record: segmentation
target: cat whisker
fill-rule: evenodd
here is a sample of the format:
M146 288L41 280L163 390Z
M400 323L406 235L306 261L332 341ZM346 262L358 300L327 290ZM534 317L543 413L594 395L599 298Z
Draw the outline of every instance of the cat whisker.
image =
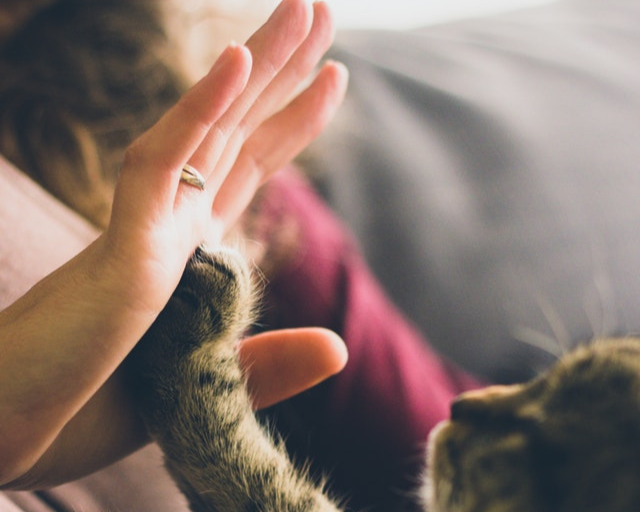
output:
M571 336L563 321L549 301L539 294L535 294L534 299L539 309L546 321L553 334L554 338L545 337L552 342L558 347L554 350L545 350L549 353L563 355L567 353L571 348ZM538 336L545 336L541 333L537 333ZM548 341L545 345L549 345Z
M591 326L594 337L598 338L610 335L615 329L618 323L617 319L614 295L611 278L607 270L608 267L607 262L605 245L593 239L591 241L591 255L594 269L593 273L592 288L587 291L583 301L583 307L588 321Z
M527 345L535 346L552 355L557 359L568 352L572 347L570 333L560 315L556 310L549 299L540 287L540 283L536 283L531 279L525 277L524 284L530 291L529 295L537 307L548 327L553 337L547 335L540 331L528 327L516 326L516 331L512 336L515 340ZM527 306L531 311L526 314L525 318L533 318L533 306Z
M556 340L540 332L530 328L522 327L516 330L513 335L513 340L526 345L537 348L554 357L556 360L561 358L567 351L563 345Z

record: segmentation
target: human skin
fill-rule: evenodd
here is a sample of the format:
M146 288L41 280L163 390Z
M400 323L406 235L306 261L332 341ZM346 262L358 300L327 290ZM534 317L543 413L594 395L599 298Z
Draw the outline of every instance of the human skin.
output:
M311 72L332 41L333 28L328 8L322 1L310 6L303 0L284 0L266 24L244 45L229 45L209 72L166 115L127 150L115 193L111 223L98 239L69 262L34 286L26 295L0 313L0 487L8 489L41 488L74 479L101 468L138 448L148 440L124 384L120 365L168 301L193 250L204 241L214 248L245 208L258 187L275 171L287 163L324 128L343 99L347 78L346 70L338 63L326 62L306 89L281 108ZM345 348L335 334L319 329L270 333L243 341L240 350L258 407L268 405L301 390L342 368L346 360ZM180 172L185 162L197 167L207 180L204 192L180 182ZM307 371L282 372L282 367L294 368L293 363Z

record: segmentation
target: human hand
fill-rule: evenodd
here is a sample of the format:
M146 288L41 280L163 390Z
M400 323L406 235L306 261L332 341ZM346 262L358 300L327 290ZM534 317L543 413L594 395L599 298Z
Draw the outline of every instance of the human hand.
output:
M126 302L157 315L167 301L195 247L207 237L208 243L217 242L244 209L259 186L272 173L288 162L323 129L341 102L346 84L346 71L336 63L325 63L309 87L279 110L307 78L332 41L333 27L327 5L319 1L312 8L303 0L284 0L268 22L243 46L232 45L225 50L210 72L156 125L129 148L116 190L111 224L97 245L101 269L113 265L113 284L127 284L113 292ZM206 180L205 192L180 182L180 172L186 162L201 171Z
M239 350L240 362L247 374L249 393L253 397L255 409L265 408L299 393L315 385L342 370L347 361L348 355L344 343L338 335L325 329L317 328L298 328L265 332L248 338L241 342Z
M112 218L108 228L91 246L35 286L30 292L0 314L0 347L5 355L0 362L0 411L4 422L0 422L0 483L21 482L21 475L27 475L27 484L43 484L50 478L64 479L109 462L138 445L141 439L121 438L133 424L134 411L126 410L127 394L115 371L132 348L147 330L172 293L193 250L206 236L214 244L238 217L258 187L269 175L296 155L326 124L341 102L347 81L344 67L332 62L323 66L309 86L282 109L331 43L333 30L328 9L321 1L311 8L304 0L284 0L265 26L243 46L230 46L212 69L181 101L128 150L117 186ZM251 382L259 397L258 405L266 405L299 390L332 373L336 361L344 360L344 350L325 337L311 337L301 344L250 339L240 349L250 360ZM291 375L290 380L273 380L279 364L273 354L313 354L313 346L328 357L316 357L307 375ZM185 162L195 166L207 178L204 191L180 182L180 174ZM111 429L101 429L106 417L111 418ZM96 439L97 432L108 438Z

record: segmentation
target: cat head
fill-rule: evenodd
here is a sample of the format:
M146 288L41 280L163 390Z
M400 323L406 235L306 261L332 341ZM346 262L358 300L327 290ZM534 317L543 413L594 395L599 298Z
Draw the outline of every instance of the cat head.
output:
M429 479L426 492L430 512L628 512L640 510L640 339L602 341L580 348L561 360L546 374L527 384L511 386L497 386L464 394L451 405L451 420L440 425L430 436Z

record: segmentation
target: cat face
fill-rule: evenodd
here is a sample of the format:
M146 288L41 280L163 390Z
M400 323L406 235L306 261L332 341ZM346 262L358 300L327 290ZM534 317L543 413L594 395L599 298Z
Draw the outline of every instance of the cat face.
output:
M579 349L562 359L546 374L527 384L511 386L498 386L464 394L451 406L451 420L438 426L430 437L428 485L426 493L430 512L628 512L640 510L640 339L600 341Z

